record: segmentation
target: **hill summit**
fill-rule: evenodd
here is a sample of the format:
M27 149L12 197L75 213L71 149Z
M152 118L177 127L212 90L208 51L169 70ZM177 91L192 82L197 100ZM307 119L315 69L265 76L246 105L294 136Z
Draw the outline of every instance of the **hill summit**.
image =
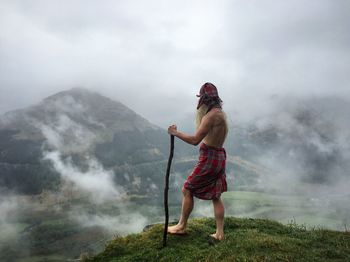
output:
M1 118L0 127L5 128L19 129L23 132L29 131L28 129L35 127L35 121L42 122L48 124L52 123L59 115L66 115L79 123L87 126L91 128L98 127L112 128L114 130L133 130L137 129L141 131L149 129L160 129L121 103L110 99L95 92L82 88L73 88L71 89L57 93L46 98L38 104L24 109L7 112Z
M283 225L274 221L263 219L238 218L228 217L225 221L226 240L220 242L214 241L208 236L215 231L215 220L206 218L190 220L188 231L189 235L183 236L169 235L167 247L162 248L163 224L155 225L145 232L116 238L108 243L104 251L92 258L86 258L85 261L105 262L112 261L233 261L331 261L350 261L350 232L341 232L318 229L306 230L303 226L299 226L294 223Z

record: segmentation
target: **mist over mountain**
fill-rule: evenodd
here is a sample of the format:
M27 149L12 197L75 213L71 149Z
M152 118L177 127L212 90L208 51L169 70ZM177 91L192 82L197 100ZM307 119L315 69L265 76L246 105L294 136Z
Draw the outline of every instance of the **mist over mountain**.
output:
M235 151L243 157L264 165L276 171L267 182L274 184L278 181L280 176L288 180L318 185L322 184L331 186L340 185L349 180L350 138L350 123L348 119L350 112L350 102L344 98L332 96L322 97L286 97L274 96L269 99L269 109L263 114L259 114L254 118L248 121L235 123L232 128L235 135L233 142ZM281 185L280 181L276 183Z
M168 135L165 130L154 125L122 104L82 88L74 88L48 97L38 104L28 108L9 112L0 117L0 167L1 171L0 186L24 193L39 193L44 189L56 189L60 183L59 174L66 173L70 179L72 171L77 170L82 174L88 174L90 170L102 169L101 173L115 172L108 178L121 186L128 184L130 190L143 191L141 185L145 183L150 184L155 183L159 184L157 176L162 176L163 161L168 155Z

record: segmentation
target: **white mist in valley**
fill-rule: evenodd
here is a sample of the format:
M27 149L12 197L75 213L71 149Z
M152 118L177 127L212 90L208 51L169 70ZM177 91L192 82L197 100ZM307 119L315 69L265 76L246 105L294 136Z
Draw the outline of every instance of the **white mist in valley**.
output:
M17 232L16 227L11 223L12 219L11 217L11 213L18 209L18 205L17 198L14 196L5 195L1 195L0 198L0 246L4 244L8 239L12 239L13 237Z
M62 160L62 156L59 152L55 151L56 152L44 152L44 159L51 161L55 170L61 174L62 178L72 182L77 189L84 191L88 193L91 201L102 204L103 202L113 200L117 201L121 201L125 193L124 189L114 184L113 177L113 172L111 171L104 170L102 166L94 159L89 160L88 167L87 171L82 171L77 167L70 161L66 161Z
M60 175L64 185L68 184L78 197L87 196L89 203L93 206L109 206L110 209L118 209L119 215L111 215L109 210L106 214L97 208L92 212L90 207L76 205L72 207L68 217L86 227L99 226L103 228L108 232L123 234L139 231L147 224L148 219L136 211L128 209L127 191L121 186L116 184L114 171L105 169L99 161L95 158L91 152L98 138L94 132L83 126L71 118L86 116L86 108L72 97L66 96L64 100L54 101L52 110L54 113L58 109L64 108L58 112L66 112L67 114L58 114L53 121L42 123L36 122L36 126L39 127L46 140L46 145L43 151L43 160L50 161L53 167ZM90 117L85 117L83 120L104 129L103 123L100 123ZM75 153L83 156L78 165L72 159Z
M243 212L243 215L275 219L285 223L295 219L297 223L341 230L346 230L346 226L350 223L350 211L349 207L350 197L347 187L350 183L349 171L350 141L349 121L344 117L350 113L350 103L347 97L325 96L272 96L261 104L262 110L254 111L259 107L253 107L249 118L237 118L233 126L233 133L230 142L238 139L237 148L232 147L232 153L239 155L246 154L246 159L265 167L269 170L260 176L261 180L256 185L255 191L272 194L270 195L256 195L277 208L269 211L266 207L261 207L257 201L246 201L247 207L256 205L255 212L252 207L249 212ZM239 215L240 207L230 206L233 210L232 214ZM285 212L288 206L289 211Z
M117 215L99 214L92 214L83 209L79 209L73 210L69 213L71 219L86 227L91 227L96 226L104 228L108 232L115 233L113 234L123 235L133 233L137 233L141 231L149 222L148 218L136 211L131 211L130 207L124 206L117 206L121 209L121 214Z

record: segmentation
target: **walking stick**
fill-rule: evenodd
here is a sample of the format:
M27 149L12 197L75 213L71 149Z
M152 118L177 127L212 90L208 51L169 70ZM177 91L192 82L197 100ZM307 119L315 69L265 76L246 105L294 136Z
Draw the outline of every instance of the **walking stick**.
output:
M166 245L168 228L169 217L168 204L168 197L169 183L170 169L174 151L174 137L172 134L170 137L170 153L167 166L165 181L164 195L164 199L165 217L165 221L163 237L163 247L167 246Z

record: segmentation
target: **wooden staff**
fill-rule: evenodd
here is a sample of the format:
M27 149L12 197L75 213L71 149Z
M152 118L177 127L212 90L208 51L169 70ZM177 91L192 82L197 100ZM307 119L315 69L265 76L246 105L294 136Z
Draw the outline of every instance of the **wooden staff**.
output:
M167 246L166 245L168 228L169 217L168 204L168 198L169 182L170 170L173 156L174 150L174 137L172 134L170 137L170 153L167 166L165 181L164 195L164 199L165 219L165 223L163 237L163 247Z

